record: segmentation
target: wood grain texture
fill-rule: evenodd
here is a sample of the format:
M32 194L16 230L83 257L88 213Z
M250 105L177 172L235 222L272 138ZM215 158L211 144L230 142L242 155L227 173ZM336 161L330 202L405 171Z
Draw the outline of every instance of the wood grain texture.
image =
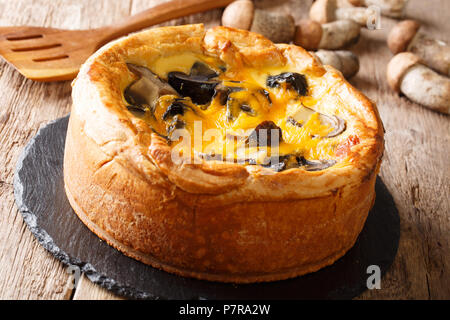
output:
M399 210L401 221L401 237L398 255L393 265L381 282L382 289L365 292L359 299L450 299L450 161L449 157L450 127L450 118L423 108L391 92L385 80L385 71L387 63L392 56L385 43L388 32L397 21L382 17L382 30L363 30L361 40L353 49L361 58L361 71L351 82L377 104L386 129L386 150L381 176L392 194ZM0 61L0 85L2 96L0 104L0 175L0 299L117 299L113 295L90 282L86 277L82 277L74 293L68 285L72 279L61 264L42 249L27 229L14 203L12 183L15 164L22 149L40 127L49 121L67 114L70 104L70 83L39 84L26 80L5 63ZM28 25L66 28L70 29L100 27L141 11L165 0L0 0L0 26L24 24ZM407 17L419 20L427 32L443 40L450 41L450 0L411 0L407 10ZM292 13L297 20L307 16L307 8L312 0L257 0L257 6L270 10ZM166 23L168 25L204 22L207 27L219 24L222 10L214 10L206 13L194 15Z
M80 280L73 296L73 300L123 300L123 298L115 295L109 291L96 285L89 280L84 274Z

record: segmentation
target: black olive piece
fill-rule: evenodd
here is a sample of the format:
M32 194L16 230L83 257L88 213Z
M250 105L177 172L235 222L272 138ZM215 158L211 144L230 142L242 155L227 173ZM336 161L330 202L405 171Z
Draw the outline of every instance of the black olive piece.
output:
M254 131L251 133L246 142L248 143L252 142L256 142L257 146L266 146L271 147L272 141L272 130L277 130L278 132L278 143L283 141L282 140L282 129L277 126L273 121L264 121L256 127ZM267 133L266 138L267 136L267 141L261 141L264 139L260 139L260 134L262 130L266 130Z
M227 102L229 94L231 93L230 88L225 86L221 83L215 87L215 91L213 97L213 99L217 97L219 97L220 106L221 105L225 105Z
M191 69L190 74L191 77L201 77L205 79L203 80L208 80L213 78L218 77L218 74L207 65L201 62L195 62Z
M253 117L257 115L256 111L245 101L230 96L231 93L241 91L244 89L238 87L234 87L228 88L228 89L226 105L227 109L226 115L228 120L231 121L235 120L239 115L241 111L242 111L249 115ZM222 93L221 99L223 100L223 96L227 93Z
M190 97L195 104L202 105L209 103L212 99L214 95L216 86L220 83L212 80L205 81L204 78L197 76L192 77L181 72L170 72L168 75L168 82L178 93L184 97Z
M277 75L273 76L269 76L267 80L266 85L271 88L277 88L281 86L281 83L286 83L288 88L292 88L301 96L307 95L308 90L308 86L307 81L305 76L297 73L287 72Z
M230 92L229 92L228 88L221 88L219 91L218 88L220 85L216 87L216 90L214 94L213 99L217 97L219 97L219 101L220 105L226 105L226 104L228 100L228 96Z
M333 166L338 162L334 160L308 160L303 157L300 157L299 160L300 165L307 171L320 171L324 170Z
M184 115L185 112L187 108L187 106L177 100L170 105L169 106L165 112L162 117L162 120L166 121L167 119L172 118L177 115Z
M238 92L244 90L243 88L239 87L231 87L225 86L222 82L215 87L215 92L213 98L219 97L219 101L221 105L226 105L228 98L231 93Z
M229 97L227 101L227 113L226 113L228 121L232 121L234 120L238 117L240 112L242 111L248 115L253 117L257 114L254 109L252 109L249 105L245 104L241 104L241 101L238 100L233 98Z

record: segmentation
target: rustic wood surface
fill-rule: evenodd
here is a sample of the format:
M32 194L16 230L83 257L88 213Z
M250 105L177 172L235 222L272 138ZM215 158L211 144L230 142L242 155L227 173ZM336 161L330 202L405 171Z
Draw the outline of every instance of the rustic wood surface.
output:
M450 159L449 155L450 133L450 118L423 108L395 94L389 89L385 80L385 69L391 55L385 44L387 33L396 21L382 17L382 30L364 30L360 41L353 49L361 58L361 71L351 82L377 104L386 129L386 150L381 176L392 194L399 210L401 221L401 236L398 254L393 265L381 282L381 290L367 291L357 299L450 299ZM18 157L25 146L41 126L68 113L70 109L71 83L36 83L25 79L6 63L0 61L0 165L0 273L0 299L119 299L107 291L93 284L83 275L75 290L71 288L72 277L63 266L40 246L26 227L14 203L13 188L13 174ZM0 26L27 25L73 29L99 27L114 22L164 1L158 0L0 0ZM411 0L407 10L407 17L419 20L427 32L443 40L450 41L450 0ZM271 10L291 12L297 20L307 15L307 8L312 0L287 0L271 1L257 1L257 5ZM220 23L221 9L202 14L198 14L168 23L179 24L203 22L209 27Z

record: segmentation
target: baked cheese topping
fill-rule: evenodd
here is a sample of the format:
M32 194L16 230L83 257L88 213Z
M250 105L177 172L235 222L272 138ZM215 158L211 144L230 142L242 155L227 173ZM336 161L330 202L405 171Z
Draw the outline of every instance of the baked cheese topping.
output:
M315 101L309 94L308 82L312 79L307 75L291 72L288 66L278 68L254 69L247 67L229 72L220 60L191 53L184 53L178 55L163 57L152 64L149 68L128 64L130 70L137 78L127 88L124 93L124 100L133 114L145 120L155 133L167 139L176 150L184 156L198 157L207 160L231 161L248 165L261 165L269 167L276 171L300 167L312 171L323 170L336 164L336 151L340 141L339 137L346 129L345 121L337 116L314 112Z

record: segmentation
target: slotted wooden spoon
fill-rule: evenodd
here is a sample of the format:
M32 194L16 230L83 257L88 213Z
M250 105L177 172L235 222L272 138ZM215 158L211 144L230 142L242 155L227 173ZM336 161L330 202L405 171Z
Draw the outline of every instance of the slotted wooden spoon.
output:
M69 80L75 79L80 67L87 59L92 54L103 45L112 40L147 27L192 14L226 6L234 0L174 0L157 6L129 18L125 21L111 26L87 30L67 30L37 27L0 27L0 55L17 69L21 74L30 79L43 82Z

